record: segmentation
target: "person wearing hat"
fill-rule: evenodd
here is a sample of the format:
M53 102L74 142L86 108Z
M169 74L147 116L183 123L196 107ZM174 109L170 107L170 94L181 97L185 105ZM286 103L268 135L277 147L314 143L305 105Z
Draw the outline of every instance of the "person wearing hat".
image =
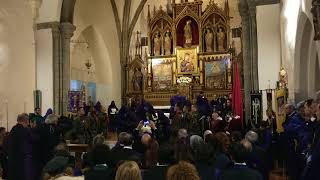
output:
M69 162L69 158L64 156L56 156L47 163L44 168L44 172L43 179L50 180L83 180L84 178L83 176L75 177L70 176L66 175L69 173L66 173Z

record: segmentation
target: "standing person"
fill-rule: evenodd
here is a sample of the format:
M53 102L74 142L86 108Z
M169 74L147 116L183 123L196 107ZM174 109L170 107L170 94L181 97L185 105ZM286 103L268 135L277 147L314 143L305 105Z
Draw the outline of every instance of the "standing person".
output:
M6 128L2 127L0 127L0 164L2 171L2 177L3 179L7 179L8 164L7 159L7 148L6 144L8 136L7 135Z
M31 119L37 123L38 125L43 123L45 119L43 118L41 114L42 114L41 109L38 107L37 106L34 110L34 114L32 114L30 119Z
M46 113L44 117L43 116L44 121L49 115L53 114L53 110L50 108L49 108Z
M287 118L285 122L283 124L284 131L286 139L286 153L288 157L287 158L288 172L289 178L293 180L297 179L300 175L301 170L300 172L298 161L299 163L299 158L298 154L300 153L303 148L302 144L298 144L301 143L306 143L301 141L303 133L305 126L304 120L302 118L296 111L294 106L290 104L286 104L285 106L285 110Z
M108 115L110 122L110 129L111 131L115 131L116 129L116 119L118 111L119 111L115 103L115 101L111 101L111 102L108 108Z
M22 179L29 180L35 180L36 178L32 172L33 167L30 167L32 159L32 155L28 147L28 141L30 137L27 129L29 120L29 118L27 114L20 114L17 118L17 123L12 129L9 135L8 156L8 179L11 180L24 180Z
M44 166L53 156L53 150L55 146L59 143L60 139L60 131L57 126L58 120L58 116L51 114L46 118L45 123L39 126L38 129L39 134L40 138L39 150L40 166L40 167L44 167Z

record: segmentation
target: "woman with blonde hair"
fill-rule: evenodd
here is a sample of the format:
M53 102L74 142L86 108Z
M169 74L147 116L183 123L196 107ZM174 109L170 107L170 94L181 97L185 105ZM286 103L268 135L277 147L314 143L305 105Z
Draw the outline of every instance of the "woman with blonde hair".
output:
M200 180L200 178L196 169L195 166L185 161L180 161L179 163L170 167L167 172L167 180Z
M120 165L117 170L115 180L142 180L142 178L141 174L140 169L137 163L133 161L126 161Z

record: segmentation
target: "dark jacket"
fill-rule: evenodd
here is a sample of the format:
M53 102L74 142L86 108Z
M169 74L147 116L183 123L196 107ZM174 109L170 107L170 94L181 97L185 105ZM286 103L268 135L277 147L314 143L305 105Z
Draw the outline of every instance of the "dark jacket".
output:
M149 170L144 171L143 175L143 179L146 180L162 180L166 179L166 174L168 167L167 165L163 165L159 166L158 165L154 167L149 169Z
M261 175L256 171L252 169L245 165L234 165L229 168L221 173L221 180L261 180L263 179Z
M109 168L106 166L101 165L97 165L91 168L87 171L84 173L85 179L86 180L109 180L114 179L113 174L113 169Z
M141 164L142 160L142 155L131 149L123 148L116 151L112 151L111 154L111 165L112 167L116 167L117 164L121 161L130 160L135 161L139 164Z
M35 166L35 161L33 155L33 138L30 130L26 128L19 124L16 124L12 129L9 136L8 153L8 179L11 180L35 180L40 178L38 177L37 176L37 172L35 172L39 169Z

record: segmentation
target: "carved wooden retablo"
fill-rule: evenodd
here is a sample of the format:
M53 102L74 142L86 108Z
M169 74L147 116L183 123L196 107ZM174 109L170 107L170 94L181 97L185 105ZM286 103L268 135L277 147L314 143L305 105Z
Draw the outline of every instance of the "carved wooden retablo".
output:
M220 8L214 3L210 3L203 11L202 6L202 0L192 2L183 1L182 3L172 3L172 9L168 12L160 8L151 13L148 6L148 56L146 62L138 60L132 61L135 65L130 66L128 70L131 74L128 81L129 87L128 96L131 97L137 94L141 94L146 100L156 105L168 105L170 98L178 93L182 93L193 101L202 90L207 95L208 99L229 94L232 87L232 58L233 54L229 47L231 46L229 8L227 3L225 9ZM183 86L177 81L181 79L188 79L188 82L184 82Z

